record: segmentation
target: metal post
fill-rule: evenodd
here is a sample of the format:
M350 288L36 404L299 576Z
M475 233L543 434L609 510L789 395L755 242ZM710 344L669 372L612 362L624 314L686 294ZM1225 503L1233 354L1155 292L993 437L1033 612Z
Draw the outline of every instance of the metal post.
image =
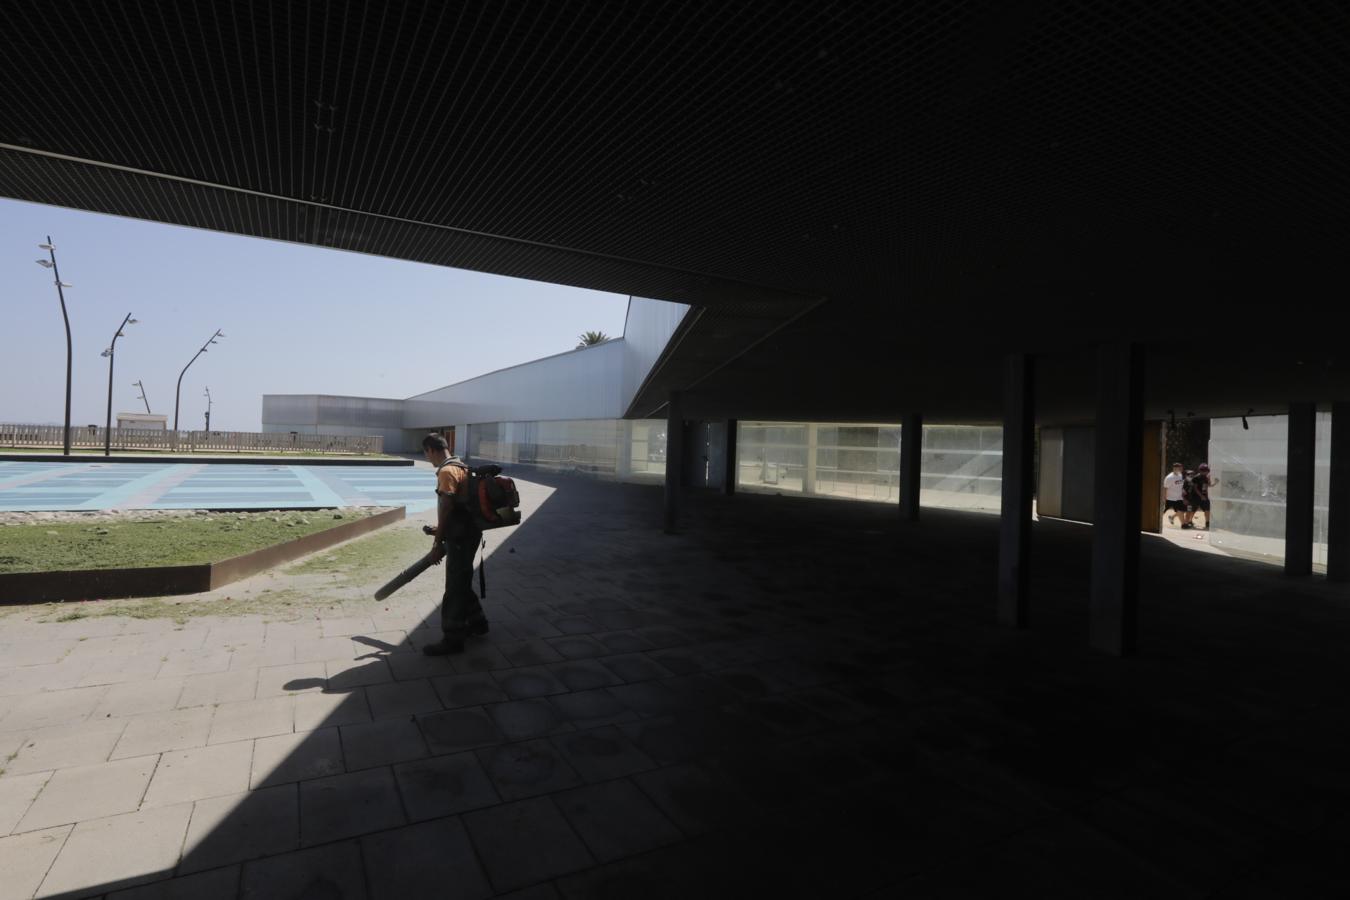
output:
M1018 628L1026 628L1029 620L1029 576L1032 485L1033 428L1034 424L1032 359L1028 354L1017 353L1008 355L1005 363L1002 492L1000 531L998 615L1003 624Z
M1315 446L1316 434L1316 405L1312 402L1290 402L1288 418L1286 533L1285 546L1285 575L1309 575L1312 570L1312 548L1314 513Z
M664 531L669 534L675 533L677 528L679 499L684 463L684 422L682 408L682 394L673 390L669 395L667 415L667 436L664 511Z
M67 308L64 301L63 284L60 277L52 241L49 234L42 249L48 249L50 258L50 267L53 271L65 327L67 342L67 356L65 402L63 437L63 456L71 456L71 402L73 346Z
M1137 644L1138 588L1143 451L1143 355L1140 346L1126 341L1103 345L1098 351L1097 409L1095 427L1095 481L1090 602L1090 640L1093 648L1122 657L1134 654Z
M900 440L899 475L899 504L901 519L909 521L918 521L920 512L921 467L922 445L922 414L912 413L903 417Z
M724 470L722 474L722 492L728 496L734 495L737 484L738 465L737 452L737 444L739 421L735 419L727 419L725 426L725 439Z
M1350 402L1337 402L1332 406L1328 524L1327 579L1333 582L1350 582Z
M181 388L181 381L188 368L192 365L201 354L206 352L209 345L216 342L217 338L225 335L218 329L198 351L181 371L177 382L175 398L174 429L174 441L176 446L179 421L179 415Z
M803 472L802 489L803 495L815 495L817 486L818 427L816 423L807 423L806 428L806 447L805 466Z
M109 370L107 404L105 423L105 457L110 456L111 431L111 417L113 386L113 380L115 356L115 346L117 338L123 334L122 329L132 320L130 311L116 330L106 354L109 359Z

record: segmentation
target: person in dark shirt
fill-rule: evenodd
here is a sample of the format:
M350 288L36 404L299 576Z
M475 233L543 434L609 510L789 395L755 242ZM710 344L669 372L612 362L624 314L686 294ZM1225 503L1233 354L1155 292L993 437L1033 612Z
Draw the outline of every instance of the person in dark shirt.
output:
M1188 480L1189 494L1188 501L1188 509L1185 516L1187 527L1194 527L1193 520L1196 511L1203 511L1206 518L1205 530L1212 530L1212 523L1211 504L1208 492L1212 483L1208 463L1202 463Z

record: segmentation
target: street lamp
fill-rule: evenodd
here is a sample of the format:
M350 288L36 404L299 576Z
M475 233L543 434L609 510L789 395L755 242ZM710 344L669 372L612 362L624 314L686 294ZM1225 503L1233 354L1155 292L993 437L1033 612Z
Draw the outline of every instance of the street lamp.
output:
M139 399L143 400L148 415L152 415L147 396L144 390L143 381L139 381L132 384L140 390Z
M67 353L65 411L63 437L63 455L69 457L71 452L70 430L71 408L72 345L70 325L66 306L64 302L63 288L72 286L61 281L51 238L47 236L46 242L38 245L39 249L48 250L50 259L35 260L38 264L53 271L65 325L67 341Z
M176 388L174 421L175 441L176 443L179 420L179 412L182 377L193 363L201 354L206 352L209 345L217 343L217 339L225 337L222 331L217 330L205 344L197 352L180 373Z
M111 426L111 415L113 388L113 376L116 339L124 334L122 329L130 324L135 324L139 321L135 319L128 313L114 335L109 347L103 351L101 355L109 359L109 377L107 407L105 422L105 457L110 456Z
M205 429L209 434L210 430L210 419L212 399L209 389L209 386L206 386L204 395L208 401L208 406L205 415Z

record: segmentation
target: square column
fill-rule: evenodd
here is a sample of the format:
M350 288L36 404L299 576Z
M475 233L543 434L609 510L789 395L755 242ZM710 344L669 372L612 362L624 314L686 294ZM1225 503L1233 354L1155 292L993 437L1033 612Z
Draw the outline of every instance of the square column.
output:
M725 424L724 455L724 470L722 474L722 492L728 496L734 495L736 488L738 469L737 448L738 426L738 419L728 419Z
M679 499L683 476L685 450L684 421L682 409L682 393L672 390L668 399L666 459L664 505L664 530L668 535L676 532L679 508Z
M899 463L899 504L901 519L908 521L918 521L920 512L920 502L922 439L922 414L912 413L904 416L901 429Z
M1002 624L1024 629L1028 623L1028 598L1032 492L1033 427L1034 421L1032 360L1028 354L1010 354L1005 360L1002 489L1000 524L998 617Z
M1314 508L1315 448L1316 432L1316 404L1311 402L1291 402L1289 406L1287 452L1287 490L1285 552L1285 575L1308 575L1312 572Z
M1333 582L1350 582L1350 402L1336 402L1332 408L1328 526L1327 579Z
M1126 342L1107 344L1098 349L1097 396L1095 435L1094 509L1090 603L1090 642L1095 649L1123 657L1134 654L1137 644L1138 596L1143 448L1143 354L1139 345Z
M806 439L805 464L803 471L803 495L812 495L816 494L817 476L818 424L809 422L806 426Z

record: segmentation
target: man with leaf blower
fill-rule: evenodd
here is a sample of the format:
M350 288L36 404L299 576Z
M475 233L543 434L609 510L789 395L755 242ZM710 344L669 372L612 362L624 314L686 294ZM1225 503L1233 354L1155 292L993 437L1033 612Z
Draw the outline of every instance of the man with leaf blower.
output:
M436 468L437 524L433 532L433 553L446 559L446 586L441 609L442 640L422 647L425 655L438 656L462 652L466 637L488 634L489 625L473 587L474 556L482 541L482 533L470 511L467 495L471 472L464 463L449 454L446 440L439 434L428 434L422 442L425 458Z

